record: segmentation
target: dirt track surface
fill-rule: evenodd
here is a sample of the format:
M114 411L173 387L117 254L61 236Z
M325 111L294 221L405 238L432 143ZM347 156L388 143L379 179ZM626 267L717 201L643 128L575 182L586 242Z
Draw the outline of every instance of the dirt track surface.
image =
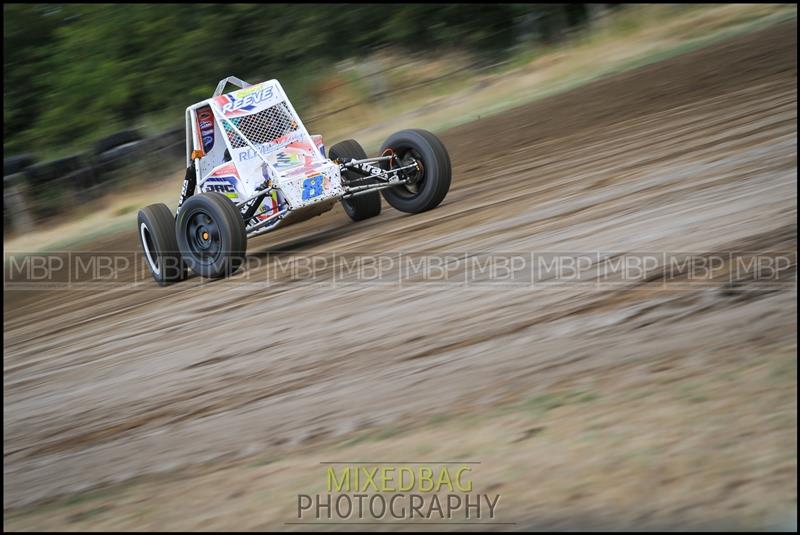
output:
M554 385L614 378L620 385L656 383L661 369L680 369L701 378L729 362L766 357L775 348L796 349L796 285L765 289L744 280L732 287L629 284L599 288L578 284L547 288L408 284L315 285L285 280L243 288L241 279L204 283L196 277L167 289L151 282L130 289L6 292L4 307L4 507L12 507L145 474L329 438L384 424L411 425L422 415L464 413L527 396ZM438 209L410 217L386 206L378 218L353 225L341 209L249 242L249 253L263 265L244 274L259 282L281 255L403 252L666 252L796 251L796 124L797 116L796 23L791 23L631 72L441 134L453 161L454 179L450 194ZM792 452L793 430L766 429L777 459ZM95 250L138 250L134 232L92 246ZM737 446L745 450L753 445L743 436ZM738 405L720 409L736 416Z

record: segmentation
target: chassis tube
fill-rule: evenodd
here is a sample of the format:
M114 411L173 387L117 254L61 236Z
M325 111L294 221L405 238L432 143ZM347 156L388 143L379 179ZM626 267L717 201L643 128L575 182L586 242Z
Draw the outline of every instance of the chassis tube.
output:
M367 159L358 160L352 159L348 162L342 162L346 165L357 165L374 162L390 160L394 156L382 156L384 157L365 158Z
M391 181L380 184L374 184L358 186L348 189L342 197L347 198L355 196L373 191L385 189L406 183L406 180L394 180L396 181Z
M188 166L186 171L178 204L176 210L176 218L184 202L195 193L196 183L196 169L193 162L192 165Z
M410 165L389 170L385 170L378 168L378 172L373 174L360 177L350 182L361 181L376 178L386 181L390 181L395 178L396 178L398 173L416 167L415 163ZM352 170L357 172L366 173L361 167L357 168L344 168L347 170Z
M266 219L258 223L247 230L248 236L252 232L266 226L270 223L277 218L280 218L284 216L288 213L288 210L285 210L273 215Z

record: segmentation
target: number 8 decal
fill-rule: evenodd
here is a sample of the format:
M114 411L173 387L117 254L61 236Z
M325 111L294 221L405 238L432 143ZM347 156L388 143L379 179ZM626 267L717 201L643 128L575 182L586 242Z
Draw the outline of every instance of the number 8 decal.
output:
M303 183L302 199L307 200L319 196L323 194L323 175L317 175L317 176L305 179Z

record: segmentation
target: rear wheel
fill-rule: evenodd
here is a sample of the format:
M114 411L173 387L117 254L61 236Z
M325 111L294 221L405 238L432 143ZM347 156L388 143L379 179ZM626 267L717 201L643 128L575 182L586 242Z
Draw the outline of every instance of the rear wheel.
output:
M419 168L405 174L410 178L409 183L381 190L384 197L391 206L403 212L417 213L429 210L439 205L445 197L449 189L451 181L451 162L447 151L442 142L433 133L419 129L409 129L392 134L383 145L382 152L391 149L396 156L397 165L406 166L417 163Z
M157 283L164 285L185 279L186 273L186 267L182 260L175 234L175 220L169 208L165 205L158 203L147 207L139 211L137 220L140 243L144 251L145 259L150 271Z
M216 192L208 192L194 195L186 200L181 209L175 225L178 245L186 264L195 272L206 278L218 278L234 273L244 261L247 240L245 226L241 213L228 197Z
M381 201L379 191L374 191L349 198L340 200L348 216L354 221L358 221L379 215L381 211ZM359 143L351 139L343 141L332 146L329 150L329 158L333 160L355 159L357 160L366 159L367 155ZM350 181L359 179L361 176L351 171L347 171L343 178ZM378 182L374 179L369 180L361 180L356 184L365 185Z

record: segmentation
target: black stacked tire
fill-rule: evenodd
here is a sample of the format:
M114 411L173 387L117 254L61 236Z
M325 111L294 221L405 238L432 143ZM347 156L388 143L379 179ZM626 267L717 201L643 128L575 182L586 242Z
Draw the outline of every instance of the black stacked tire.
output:
M23 171L30 183L34 186L41 186L57 180L72 172L79 170L85 165L84 158L80 155L75 155L50 161L38 163L27 167Z
M182 260L175 234L175 220L169 208L161 203L148 206L138 212L138 229L139 239L145 254L145 260L156 282L162 286L182 280L186 277L186 267Z
M28 154L24 154L22 155L14 156L3 159L4 167L3 177L5 177L19 173L29 166L34 165L34 159L32 155Z
M449 189L451 181L451 164L448 152L442 142L431 132L420 129L409 129L394 133L385 141L381 149L382 153L387 149L393 150L400 165L417 160L422 164L422 170L413 172L414 184L396 186L381 191L387 202L396 209L408 213L417 213L427 211L439 205L445 197Z
M175 228L178 246L185 263L195 272L206 278L217 278L233 274L244 262L247 240L245 226L240 210L225 196L216 192L208 192L190 196L182 206L177 218Z
M142 140L143 136L136 130L124 130L98 140L94 145L94 154L99 155L117 147Z
M341 202L348 216L354 221L358 221L379 215L381 211L381 201L379 191L374 192L366 193L346 199L342 199ZM333 160L357 159L358 160L367 158L367 155L359 143L351 139L343 141L332 146L329 150L329 158ZM357 180L361 176L352 172L346 172L344 176L345 180ZM375 178L368 181L363 180L356 183L358 185L366 185L370 183L376 183Z

